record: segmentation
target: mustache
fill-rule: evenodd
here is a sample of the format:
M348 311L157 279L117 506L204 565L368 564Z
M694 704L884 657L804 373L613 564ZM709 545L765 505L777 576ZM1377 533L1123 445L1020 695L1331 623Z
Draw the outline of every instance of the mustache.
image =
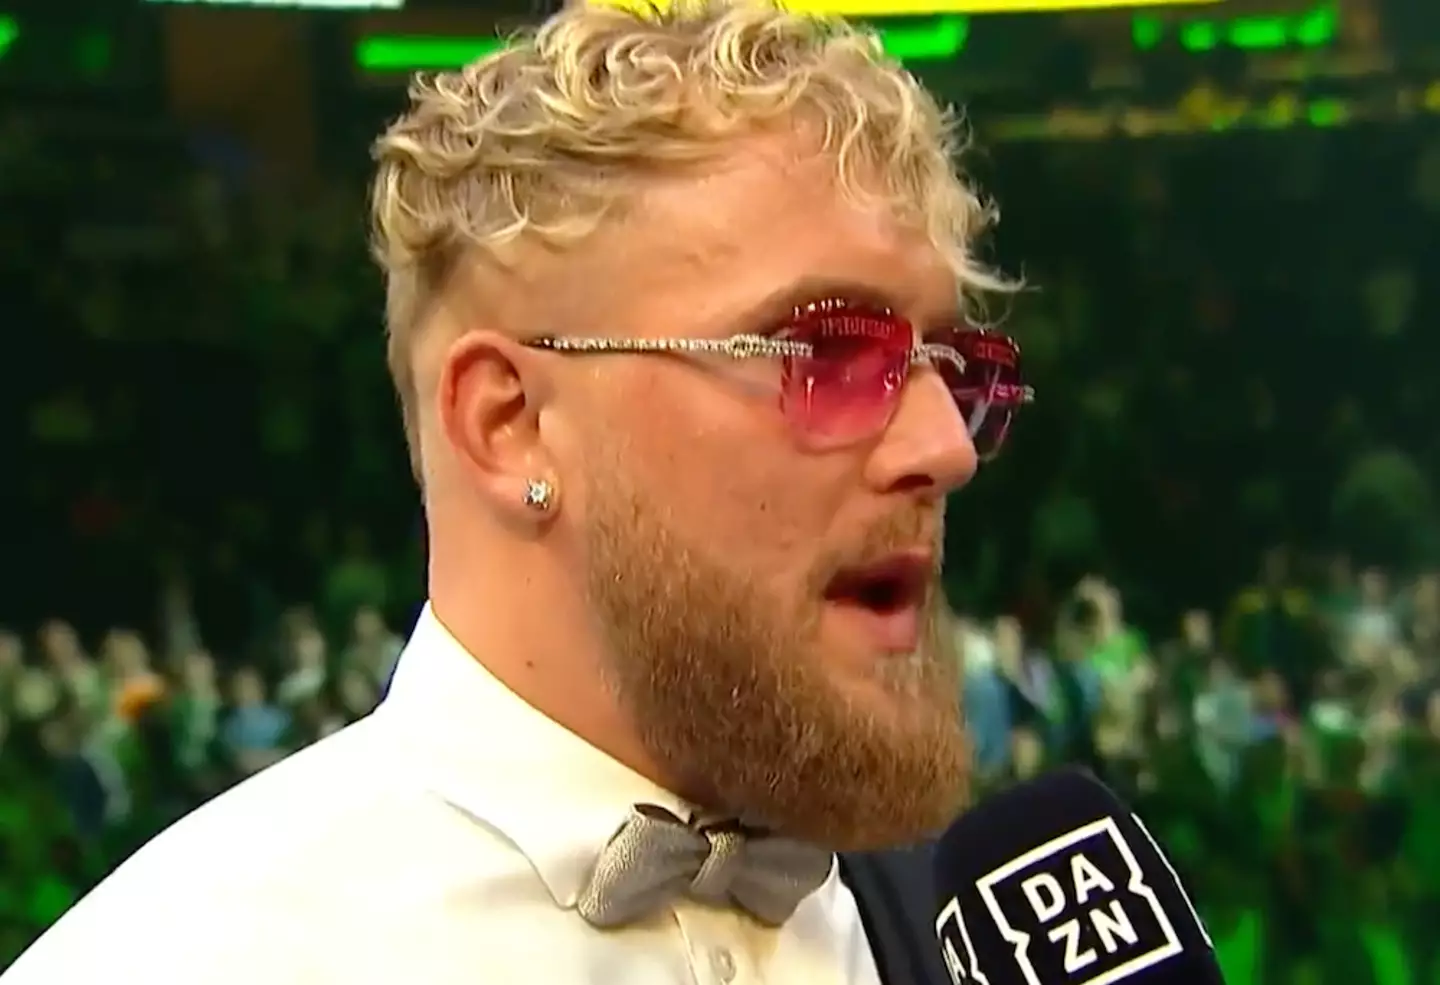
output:
M879 562L895 554L925 548L931 550L933 563L932 577L938 579L942 567L945 536L944 514L942 510L931 512L910 512L893 514L871 525L847 547L829 552L821 559L816 571L817 586L821 591L829 584L838 572Z

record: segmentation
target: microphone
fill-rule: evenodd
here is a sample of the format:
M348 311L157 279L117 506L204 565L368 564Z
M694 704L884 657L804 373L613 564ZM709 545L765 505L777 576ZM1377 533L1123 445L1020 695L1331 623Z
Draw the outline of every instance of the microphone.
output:
M1209 936L1170 863L1140 820L1105 786L1085 772L1068 768L1011 788L961 817L940 840L936 857L936 884L939 896L936 933L954 985L1111 985L1122 981L1142 985L1224 985Z

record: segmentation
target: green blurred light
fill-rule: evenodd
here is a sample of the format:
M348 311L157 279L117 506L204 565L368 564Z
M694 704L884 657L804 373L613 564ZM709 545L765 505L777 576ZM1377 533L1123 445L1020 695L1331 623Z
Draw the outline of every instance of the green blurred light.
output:
M1338 126L1347 122L1349 115L1347 107L1339 101L1333 100L1316 100L1307 106L1307 120L1312 126L1323 128Z
M1218 46L1221 36L1220 29L1215 23L1208 21L1198 21L1188 23L1182 26L1180 36L1181 45L1188 51L1193 52L1209 51Z
M20 28L17 20L11 16L0 14L0 58L3 58L20 34Z
M394 36L384 35L363 38L355 47L356 64L366 72L405 72L425 70L445 70L459 68L500 49L504 43L500 38L492 36L459 37Z
M505 42L494 36L446 37L392 35L377 35L362 38L355 47L355 63L362 71L377 74L458 69L500 49ZM906 62L932 61L953 58L964 49L969 33L969 18L963 14L916 21L903 20L876 26L886 52L893 57Z
M1312 47L1323 46L1333 41L1337 34L1339 17L1338 10L1334 3L1322 3L1301 17L1294 26L1293 33L1295 40L1303 46Z
M1132 39L1136 48L1143 51L1152 50L1158 46L1162 38L1164 29L1158 18L1142 15L1137 15L1132 20Z
M282 8L313 10L355 10L375 9L394 10L403 7L404 0L143 0L148 3L157 4L232 7Z
M1254 17L1234 21L1229 25L1228 38L1231 44L1242 49L1271 49L1283 47L1287 42L1289 25L1283 19Z
M1299 15L1283 15L1242 17L1231 20L1190 20L1179 24L1178 37L1181 47L1192 53L1208 52L1224 44L1244 50L1273 50L1289 46L1318 47L1332 43L1338 32L1338 12L1336 0L1317 0L1316 6ZM1148 51L1158 47L1164 35L1164 24L1157 18L1140 15L1132 18L1132 39L1137 50Z
M961 15L943 17L917 24L899 23L876 25L885 51L892 57L905 62L943 60L956 57L964 48L969 35L969 17Z

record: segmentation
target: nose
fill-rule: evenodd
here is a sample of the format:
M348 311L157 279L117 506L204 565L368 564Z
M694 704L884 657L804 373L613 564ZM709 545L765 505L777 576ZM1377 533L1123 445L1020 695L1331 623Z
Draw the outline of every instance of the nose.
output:
M978 465L978 457L965 421L938 372L931 366L917 366L902 394L893 418L867 464L867 478L872 487L881 492L909 491L927 493L937 500L966 484L974 475Z

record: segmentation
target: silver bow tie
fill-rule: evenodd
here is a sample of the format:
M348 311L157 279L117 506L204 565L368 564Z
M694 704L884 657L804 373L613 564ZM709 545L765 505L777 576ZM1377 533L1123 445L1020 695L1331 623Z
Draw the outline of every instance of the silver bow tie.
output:
M685 896L713 905L737 905L766 925L776 926L784 922L806 896L821 886L828 876L833 859L828 851L794 841L752 834L737 823L689 824L659 806L644 804L634 807L630 817L601 852L596 868L577 899L577 910L586 921L602 929L623 925L675 898Z

